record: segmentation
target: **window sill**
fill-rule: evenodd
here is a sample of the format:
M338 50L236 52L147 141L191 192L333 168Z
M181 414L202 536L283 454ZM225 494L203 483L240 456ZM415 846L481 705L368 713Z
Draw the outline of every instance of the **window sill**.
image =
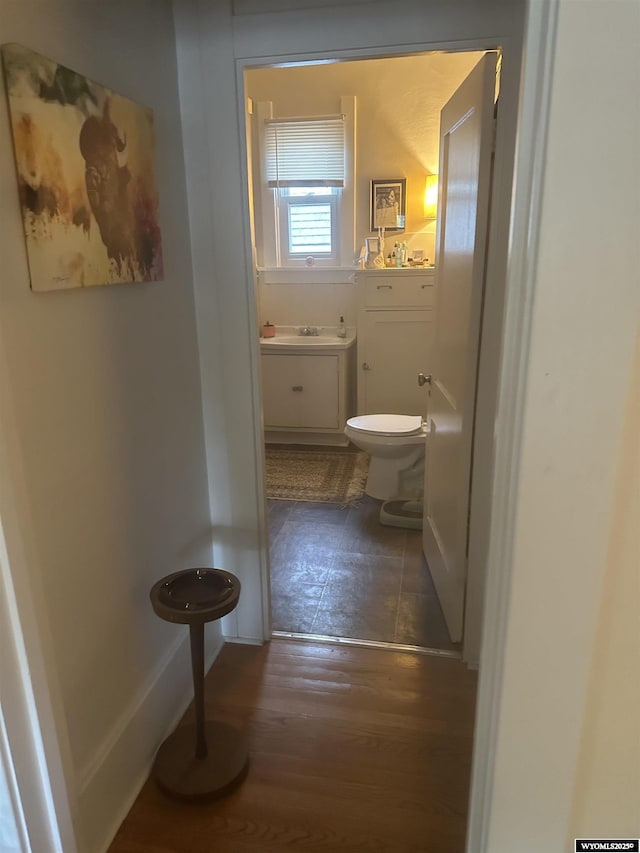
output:
M326 267L300 267L280 268L258 267L258 274L260 282L266 284L314 284L335 283L350 284L355 282L355 267Z

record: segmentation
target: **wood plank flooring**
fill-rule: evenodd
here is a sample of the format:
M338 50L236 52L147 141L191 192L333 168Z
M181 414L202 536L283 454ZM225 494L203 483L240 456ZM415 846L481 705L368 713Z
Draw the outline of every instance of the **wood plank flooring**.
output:
M393 651L276 639L262 647L227 644L205 680L206 716L230 721L248 731L251 753L249 774L242 786L226 798L203 805L184 805L168 799L148 780L110 848L110 853L304 853L308 851L346 853L458 853L464 849L476 684L476 676L459 661ZM189 708L183 722L193 719Z

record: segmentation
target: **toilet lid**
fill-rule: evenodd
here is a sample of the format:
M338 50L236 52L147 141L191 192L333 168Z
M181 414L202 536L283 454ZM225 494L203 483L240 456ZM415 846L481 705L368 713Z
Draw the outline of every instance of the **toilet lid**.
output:
M411 435L419 433L422 428L422 417L392 414L374 414L355 417L347 421L348 426L354 429L365 433L391 435Z

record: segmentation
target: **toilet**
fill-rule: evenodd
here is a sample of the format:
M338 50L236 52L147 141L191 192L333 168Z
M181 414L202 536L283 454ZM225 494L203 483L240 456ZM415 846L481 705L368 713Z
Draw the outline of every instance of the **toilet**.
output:
M395 498L420 499L423 493L423 478L427 428L420 416L389 414L373 414L354 417L347 420L344 433L356 446L370 455L371 459L365 492L372 497L385 501Z

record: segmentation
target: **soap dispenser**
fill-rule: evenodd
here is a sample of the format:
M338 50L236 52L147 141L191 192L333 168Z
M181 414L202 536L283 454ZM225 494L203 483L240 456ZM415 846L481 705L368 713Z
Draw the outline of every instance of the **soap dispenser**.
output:
M340 316L340 321L337 328L337 337L346 338L347 331L343 316Z

